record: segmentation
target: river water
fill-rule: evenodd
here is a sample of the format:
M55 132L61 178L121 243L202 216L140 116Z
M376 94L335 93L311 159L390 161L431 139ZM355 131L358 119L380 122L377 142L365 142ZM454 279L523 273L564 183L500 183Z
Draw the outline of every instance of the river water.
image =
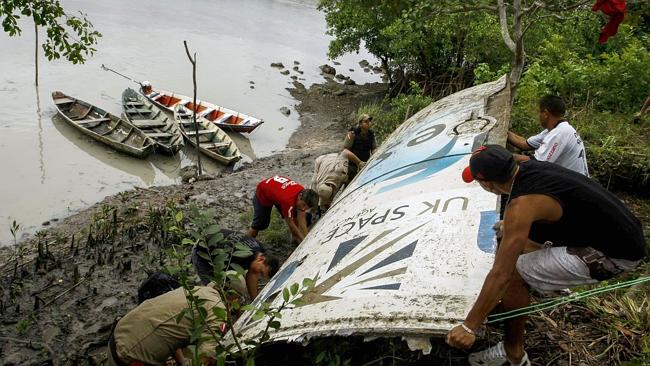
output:
M323 80L318 66L327 63L327 47L331 38L325 34L326 27L323 14L316 9L317 1L281 0L185 0L93 1L65 0L63 5L69 13L82 9L102 35L97 53L81 66L64 61L47 62L41 51L39 61L40 77L38 90L34 85L34 33L32 22L22 21L23 36L12 38L0 31L0 175L2 182L0 193L0 245L14 243L9 229L13 220L22 225L18 238L29 235L42 228L45 221L56 221L117 192L133 188L179 183L178 169L192 163L195 158L191 152L183 151L175 157L155 156L140 160L119 153L79 133L58 117L51 99L51 91L58 90L97 105L114 114L121 114L120 98L123 89L138 85L99 68L103 64L137 80L148 80L156 87L187 95L192 93L191 67L183 47L183 40L187 40L191 50L197 54L198 98L264 119L266 123L249 135L234 134L235 141L246 156L252 159L269 155L284 148L291 134L299 125L294 100L285 89L291 86L291 74L300 77L306 86ZM338 59L337 71L350 76L358 83L378 81L379 75L363 72L357 63L363 59L375 61L369 54L362 52ZM286 76L270 66L270 62L282 62L292 73ZM206 170L213 173L223 167L207 162ZM281 106L288 106L292 112L288 118L279 112ZM299 61L302 74L293 71L294 61Z

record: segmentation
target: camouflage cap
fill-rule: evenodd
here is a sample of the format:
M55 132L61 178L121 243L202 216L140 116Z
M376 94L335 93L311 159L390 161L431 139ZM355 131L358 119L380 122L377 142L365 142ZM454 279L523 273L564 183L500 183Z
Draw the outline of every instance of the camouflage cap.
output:
M364 113L364 114L359 115L356 122L361 123L365 121L368 120L372 121L373 117L369 115Z

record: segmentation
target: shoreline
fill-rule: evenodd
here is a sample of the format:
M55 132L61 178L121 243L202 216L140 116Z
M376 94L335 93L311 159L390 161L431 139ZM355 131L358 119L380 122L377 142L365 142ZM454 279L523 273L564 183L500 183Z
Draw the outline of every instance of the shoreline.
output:
M82 361L95 364L103 360L108 332L115 317L123 314L135 306L137 288L150 272L160 268L164 245L152 243L147 239L151 215L170 204L184 209L195 203L201 209L215 209L220 227L244 231L248 225L240 218L252 207L251 201L257 182L274 174L287 175L305 186L309 185L313 169L313 160L320 155L340 150L352 115L359 106L382 98L386 89L385 84L346 85L329 80L321 84L314 84L308 89L297 81L288 90L297 101L296 109L300 115L300 125L290 138L286 148L276 154L245 164L235 172L228 170L195 182L128 190L105 198L89 207L60 220L54 225L41 230L42 234L22 240L17 244L0 248L0 320L0 333L7 336L0 340L0 356L6 364L39 364L52 359L58 364L68 364ZM287 241L285 245L267 247L268 251L284 261L295 247ZM110 242L101 242L111 221L113 230L120 233L119 237L111 236ZM38 246L45 255L38 258Z

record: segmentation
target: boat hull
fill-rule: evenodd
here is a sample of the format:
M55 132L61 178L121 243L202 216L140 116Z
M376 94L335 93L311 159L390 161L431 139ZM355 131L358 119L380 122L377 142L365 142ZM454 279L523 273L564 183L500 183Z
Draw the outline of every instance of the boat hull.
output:
M157 106L163 109L173 113L176 106L180 105L190 110L196 109L197 114L214 124L221 129L225 131L244 133L250 133L264 123L263 120L211 103L203 101L197 101L197 106L193 109L193 98L167 91L151 88L149 92L141 91L145 98Z
M58 112L69 125L92 138L126 154L140 158L145 158L154 151L155 144L154 141L129 122L111 114L91 104L67 95L59 91L52 92L52 97Z
M199 137L199 148L200 152L220 163L225 165L229 165L233 164L241 159L241 154L235 143L226 133L210 122L202 118L197 118ZM179 126L183 135L192 146L196 147L196 129L194 123L191 122L192 118L192 113L182 105L178 105L174 111L174 117L176 122Z
M173 119L168 117L160 108L152 103L146 98L131 88L127 88L122 95L122 103L124 111L122 117L140 128L145 134L153 139L156 144L156 152L161 152L165 154L172 155L176 154L184 145L184 139L179 127Z

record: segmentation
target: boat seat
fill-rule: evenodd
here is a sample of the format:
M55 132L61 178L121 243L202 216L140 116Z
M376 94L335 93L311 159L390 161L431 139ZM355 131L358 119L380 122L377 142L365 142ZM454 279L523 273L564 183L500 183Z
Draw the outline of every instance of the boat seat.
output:
M134 131L134 130L132 127L131 129L124 137L119 140L120 143L123 143L130 138Z
M248 125L250 124L252 120L249 118L247 119L240 124L242 125Z
M85 119L88 114L90 114L92 107L88 107L83 113L76 115L69 115L69 118L76 121L83 120Z
M96 118L94 119L89 119L79 120L75 121L75 123L80 124L86 124L100 122L107 122L111 120L110 118Z
M173 135L174 134L161 132L162 133L145 133L148 137L153 138L159 138L172 137Z
M200 146L201 148L210 149L216 149L225 148L229 146L231 144L227 142L221 142L219 143L201 143Z
M55 104L59 105L60 104L65 104L74 102L74 100L66 97L64 98L59 98L55 100Z
M230 114L225 114L225 115L221 117L217 120L213 121L213 123L220 124L227 123L225 122L229 119L234 115Z
M214 111L214 108L206 108L206 109L200 112L197 112L197 116L198 115L204 116Z
M200 135L213 134L218 132L214 130L213 130L199 130L198 133ZM196 132L193 130L189 130L191 131L185 131L187 135L196 135Z
M168 124L159 120L141 119L143 120L133 120L132 123L137 127L142 128L146 128L163 127L167 125Z
M153 112L149 109L145 108L130 108L125 110L128 113L138 113L142 114L147 113L151 113Z

